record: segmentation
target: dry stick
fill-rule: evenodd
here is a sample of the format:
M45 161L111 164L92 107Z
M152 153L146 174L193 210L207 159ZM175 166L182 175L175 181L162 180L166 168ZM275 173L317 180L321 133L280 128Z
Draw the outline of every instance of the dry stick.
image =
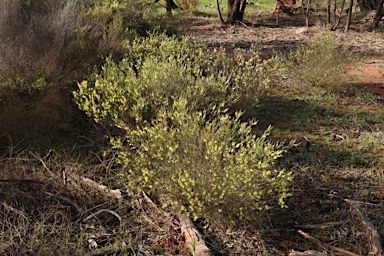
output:
M181 211L178 215L180 222L181 231L185 239L186 244L188 248L194 256L211 256L210 249L206 245L200 234L187 214ZM159 209L147 195L143 190L142 193L144 200L160 213L166 216L168 215Z
M93 217L95 217L100 214L104 212L108 213L112 215L118 219L121 224L122 220L122 219L120 215L119 215L115 212L111 210L106 209L102 209L98 211L92 214L91 214L85 218L84 217L83 222L85 222L92 218Z
M35 154L31 153L30 154L40 161L44 168L52 175L53 175L53 174L49 168L47 166L41 157L37 157Z
M163 211L160 210L155 204L146 194L143 190L142 193L142 194L145 201L149 204L157 211L163 215L167 216L167 214Z
M69 198L58 195L56 195L52 193L48 192L43 192L46 194L52 197L55 197L72 205L77 210L80 215L85 211L76 203L69 199Z
M309 224L299 225L295 225L296 228L309 229L322 229L329 228L340 225L344 224L346 222L340 221L336 222L330 222L319 224L312 224L314 225Z
M191 251L193 255L198 256L210 256L212 255L209 248L206 245L200 234L196 228L195 227L192 221L185 212L180 212L178 215L180 222L181 230L185 238L185 241L189 250Z
M311 0L308 0L307 3L307 8L305 13L304 13L305 15L305 19L307 29L309 26L310 15L311 5Z
M340 254L351 256L359 256L359 255L349 251L336 247L330 245L323 242L308 234L300 230L296 231L305 238L318 245L321 247L331 250Z
M363 223L366 229L366 235L367 233L369 251L375 255L379 256L383 255L383 252L381 244L381 240L376 228L374 226L363 213L359 206L358 206L356 201L354 201L350 200L348 199L343 200L352 206L352 207L357 213L360 219Z
M327 256L327 253L323 252L319 252L311 250L303 251L305 252L300 252L292 250L292 252L290 252L288 256Z
M123 251L126 247L125 245L125 247L113 248L115 249L110 249L103 251L91 253L85 254L81 256L100 256L111 255L115 255Z
M66 170L64 171L68 179L72 179L77 182L82 183L97 190L107 196L112 197L118 200L120 200L122 199L122 195L120 190L116 189L117 190L112 190L110 189L106 186L98 183L88 178L83 177L79 175L73 173L68 170L68 166L66 166Z

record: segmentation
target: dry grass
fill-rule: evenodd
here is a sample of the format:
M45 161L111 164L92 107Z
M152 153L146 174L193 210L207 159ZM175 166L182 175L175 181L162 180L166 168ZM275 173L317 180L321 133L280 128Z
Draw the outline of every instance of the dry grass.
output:
M70 35L72 26L77 23L77 17L79 13L79 0L21 1L3 0L0 9L0 54L1 58L0 73L9 76L26 68L30 69L50 71L56 63L60 52L65 46L66 42Z
M75 163L74 160L51 151L44 157L40 157L30 152L24 151L19 153L10 151L1 158L0 169L0 255L82 255L92 252L109 250L122 253L157 252L167 252L173 255L185 252L178 221L174 215L167 214L147 202L141 197L134 197L124 194L124 200L120 202L104 196L94 189L71 185L63 179L63 171L67 165L73 166L72 171L80 175L90 177L99 182L105 184L118 182L109 178L113 175L109 172L120 170L109 169L109 162L94 164L88 163L88 165ZM97 245L96 248L89 249L95 241ZM111 212L121 217L121 221L115 217Z
M120 184L116 178L116 174L123 171L116 167L112 161L79 160L71 158L67 155L49 151L44 157L27 151L13 152L12 148L1 157L0 168L0 255L90 255L97 252L107 251L123 255L189 255L181 232L179 220L174 214L168 213L158 207L142 195L136 196L126 192L125 184ZM259 233L251 230L257 230L255 226L235 226L223 223L216 225L209 233L205 229L206 236L210 249L215 253L222 255L227 255L234 252L241 253L266 252L263 241ZM118 187L123 193L123 200L119 201L107 197L96 190L88 187L73 185L67 178L63 178L63 172L69 165L73 173L90 178L112 189ZM122 218L120 220L110 213L112 212ZM90 248L96 242L95 248Z

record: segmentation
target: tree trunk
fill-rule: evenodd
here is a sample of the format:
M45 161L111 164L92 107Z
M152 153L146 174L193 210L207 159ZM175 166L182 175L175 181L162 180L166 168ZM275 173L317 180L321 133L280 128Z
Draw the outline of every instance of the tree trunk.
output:
M337 20L335 24L332 28L332 29L330 30L335 31L339 24L340 24L341 18L343 11L345 3L345 0L342 0L342 1L339 14Z
M383 4L384 6L384 0L380 0L380 1L376 7L376 12L374 18L374 20L371 25L370 28L373 29L378 27L379 23L384 16L384 9Z
M170 0L166 0L166 12L168 16L172 16L172 2L174 1Z
M331 22L331 0L327 0L327 24L330 24Z
M308 0L307 3L307 8L305 12L304 13L305 17L306 27L309 27L310 16L311 4L311 0Z
M246 4L246 0L228 0L228 11L227 22L233 24L237 21L242 21L243 19Z
M370 9L367 3L367 0L357 0L357 6L360 10L361 12L365 12L370 10Z
M223 18L221 12L219 2L219 0L216 0L216 2L217 10L220 21L224 24L226 23Z
M334 0L333 16L333 22L336 22L336 16L337 4L337 0Z
M352 16L353 2L355 1L351 0L350 1L348 12L347 20L344 32L346 32L344 33L348 32L351 22Z

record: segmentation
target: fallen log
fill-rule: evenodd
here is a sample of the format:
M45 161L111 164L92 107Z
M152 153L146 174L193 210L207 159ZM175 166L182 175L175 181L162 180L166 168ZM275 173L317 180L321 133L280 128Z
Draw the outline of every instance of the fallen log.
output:
M209 248L208 248L199 232L198 232L189 216L184 212L179 212L178 217L180 221L181 231L184 235L186 244L188 248L194 256L210 256L212 255Z
M70 165L66 165L63 175L65 181L69 181L73 180L75 183L85 185L91 188L95 189L102 194L108 197L111 197L118 200L122 200L122 194L120 190L118 189L113 190L108 188L107 186L100 184L88 178L86 178L72 172L72 168L74 168Z
M292 250L292 252L290 252L288 256L327 256L327 253L326 253L310 250L302 252L300 252Z

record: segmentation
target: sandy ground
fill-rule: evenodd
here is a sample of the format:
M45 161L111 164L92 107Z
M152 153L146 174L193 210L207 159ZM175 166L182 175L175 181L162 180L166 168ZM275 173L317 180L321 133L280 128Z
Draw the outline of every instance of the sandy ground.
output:
M308 42L318 33L325 30L325 27L319 18L314 17L312 24L309 28L305 27L302 15L280 17L278 26L276 26L276 17L269 13L264 13L245 20L244 24L233 26L222 24L217 20L208 18L199 18L192 22L189 31L195 42L207 44L210 48L220 47L220 46L230 50L236 47L247 48L254 44L261 49L261 58L268 58L272 56L273 51L288 52ZM360 71L353 71L356 84L368 89L382 99L384 99L384 32L368 32L363 28L367 23L358 22L356 17L348 33L344 33L342 24L338 30L332 32L336 38L340 43L341 48L358 54L362 56L362 60L359 64Z

